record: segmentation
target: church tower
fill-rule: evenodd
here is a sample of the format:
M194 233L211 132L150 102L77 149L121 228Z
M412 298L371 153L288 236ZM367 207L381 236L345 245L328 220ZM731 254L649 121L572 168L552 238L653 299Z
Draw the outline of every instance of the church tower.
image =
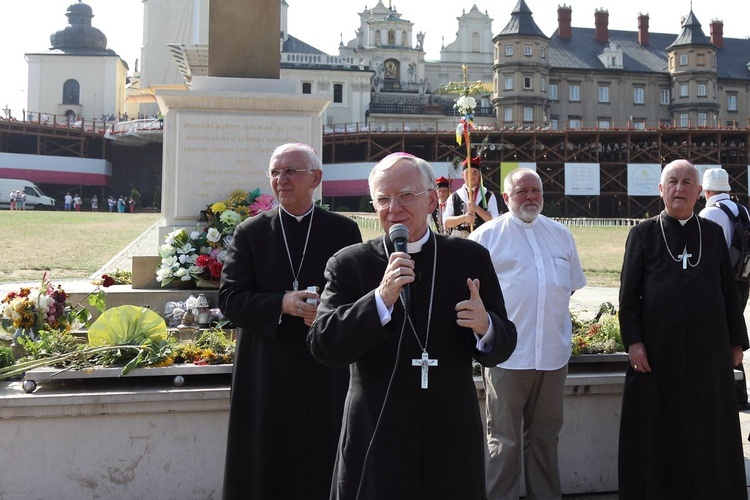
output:
M511 14L511 19L502 31L494 37L494 61L493 70L494 98L492 103L496 110L499 125L504 126L531 127L545 125L549 121L548 110L547 86L549 81L550 68L549 55L549 39L534 22L532 12L523 0L519 0Z
M419 82L424 79L424 54L421 35L417 33L417 43L413 43L413 23L401 17L402 16L391 4L387 7L379 0L376 6L360 13L360 27L355 31L356 37L345 45L341 43L339 47L339 55L343 57L358 55L369 59L371 68L375 73L373 80L373 88L376 92L385 91L399 92L408 89L417 91Z
M719 91L718 86L717 55L718 49L705 35L698 20L692 10L682 24L682 29L676 40L667 48L668 62L668 70L671 77L672 89L672 98L669 108L675 125L679 127L714 127L718 125L718 115L720 108L718 100Z
M107 38L104 33L92 25L93 12L91 7L80 0L67 8L68 25L50 35L51 46L47 52L27 53L28 69L28 111L34 113L66 115L72 120L79 117L100 119L104 116L118 118L124 110L128 66L115 52L107 47Z

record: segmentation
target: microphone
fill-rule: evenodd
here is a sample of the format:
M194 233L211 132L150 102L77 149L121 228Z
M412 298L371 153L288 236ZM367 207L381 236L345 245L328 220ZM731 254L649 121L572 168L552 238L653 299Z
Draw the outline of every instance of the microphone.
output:
M389 239L393 242L395 251L402 252L407 252L407 243L409 236L409 229L403 224L394 224L389 230ZM404 305L405 312L408 314L410 307L410 288L408 284L402 287L401 291L401 295Z

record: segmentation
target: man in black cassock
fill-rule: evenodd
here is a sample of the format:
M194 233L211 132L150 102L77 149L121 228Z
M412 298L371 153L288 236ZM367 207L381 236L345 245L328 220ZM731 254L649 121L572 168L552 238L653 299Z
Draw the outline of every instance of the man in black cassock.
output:
M425 498L473 500L485 500L485 443L472 371L472 358L489 367L508 358L516 344L516 328L507 318L503 296L487 250L473 241L432 234L426 223L437 202L433 170L427 162L406 153L394 153L373 168L369 181L371 196L386 234L397 223L408 227L407 252L397 251L388 235L337 252L326 265L326 285L316 319L307 338L313 355L328 366L350 366L351 374L331 492L331 499L356 499L379 499ZM399 302L399 292L408 284L409 300ZM449 264L454 267L450 273L436 271ZM405 317L405 301L410 314Z
M629 364L624 387L619 446L619 491L621 499L746 499L744 460L734 390L733 367L741 362L743 350L748 348L747 332L735 287L731 264L721 227L694 214L693 209L702 189L696 167L685 160L677 160L664 167L659 187L666 209L661 214L634 227L628 235L621 278L619 319L623 341L629 353Z
M325 283L323 272L327 260L335 251L362 240L357 224L350 219L314 206L313 191L320 184L322 176L320 159L311 147L299 144L286 144L276 149L271 157L268 175L280 208L247 219L237 227L224 264L219 295L220 310L239 328L232 381L231 402L223 494L223 499L319 499L328 496L349 372L344 369L332 370L314 360L306 345L306 334L316 314L318 294L306 288L315 286L320 291Z

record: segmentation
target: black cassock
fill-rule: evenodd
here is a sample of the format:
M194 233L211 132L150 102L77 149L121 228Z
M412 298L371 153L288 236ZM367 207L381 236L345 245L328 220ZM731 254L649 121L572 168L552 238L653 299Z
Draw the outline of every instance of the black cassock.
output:
M232 380L231 403L223 495L225 499L324 498L328 495L348 377L347 370L332 370L319 363L312 357L306 344L307 327L301 318L280 314L284 292L292 289L293 277L282 235L278 211L274 210L248 219L238 226L224 265L219 297L221 311L239 328ZM299 279L300 290L315 285L321 290L325 284L323 273L326 261L336 250L361 241L358 225L350 219L316 207L307 250ZM295 270L299 267L311 215L299 221L283 212L283 220Z
M472 357L487 367L506 360L515 348L516 328L507 318L503 297L487 250L473 241L437 235L437 270L430 333L426 348L430 359L437 359L439 365L428 368L428 389L421 389L421 369L412 365L412 360L421 359L421 348L407 323L400 351L396 360L404 313L400 304L394 306L391 321L381 327L374 295L388 262L382 237L336 253L326 267L326 285L316 321L307 337L315 358L331 366L351 365L350 381L331 491L331 499L354 499L362 471L362 466L384 399L386 388L396 363L396 372L377 435L370 450L363 481L361 499L433 498L438 499L485 499L485 443L472 371ZM494 349L484 355L476 350L476 339L471 330L457 326L455 305L470 298L466 278L479 278L481 298L491 317L495 332ZM424 346L433 267L434 241L432 235L420 252L414 255L416 280L411 287L412 306L411 315L417 334Z
M745 472L733 378L731 346L748 347L747 331L738 299L722 229L713 222L694 216L683 226L675 219L663 213L632 228L627 240L621 279L619 320L625 346L643 341L652 373L646 374L627 369L623 396L619 448L619 491L621 499L746 499ZM673 257L678 259L685 248L690 256L685 270L682 261L675 262L667 250L665 236Z

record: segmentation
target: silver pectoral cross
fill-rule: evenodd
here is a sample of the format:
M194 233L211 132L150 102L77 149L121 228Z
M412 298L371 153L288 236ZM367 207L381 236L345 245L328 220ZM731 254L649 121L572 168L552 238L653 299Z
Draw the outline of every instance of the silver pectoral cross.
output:
M682 254L678 256L682 261L682 266L683 270L686 270L688 265L688 259L693 256L692 255L692 254L687 253L686 245L685 247Z
M423 351L421 358L412 359L412 366L421 367L421 389L428 389L428 370L430 366L438 366L438 359L429 359L428 351Z

